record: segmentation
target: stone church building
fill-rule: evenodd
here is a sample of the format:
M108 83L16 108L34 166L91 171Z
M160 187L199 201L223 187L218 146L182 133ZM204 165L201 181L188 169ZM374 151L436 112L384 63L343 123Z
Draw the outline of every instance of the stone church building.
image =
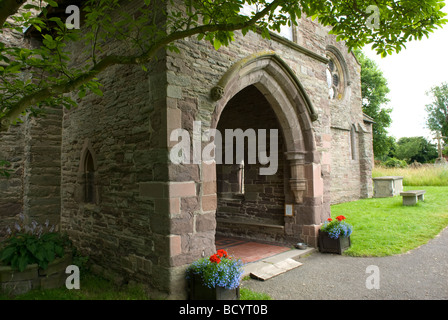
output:
M13 172L9 179L0 179L0 228L11 224L20 212L40 221L48 218L66 232L84 255L88 255L98 270L118 281L135 280L174 297L185 297L184 269L192 261L215 252L215 236L223 235L288 244L302 241L316 247L318 227L330 216L330 205L372 196L371 172L373 164L372 137L372 120L363 114L359 64L354 55L325 28L308 18L302 18L297 26L284 28L280 34L271 33L271 40L262 39L258 33L249 33L244 37L237 32L233 43L216 51L209 43L191 38L176 42L180 52L160 51L157 61L147 66L148 73L136 66L114 66L100 75L103 96L87 94L74 109L49 108L43 118L25 117L23 123L0 135L0 159L10 161ZM212 128L224 133L226 129L278 131L278 152L273 154L278 160L275 173L261 176L260 171L266 164L249 162L247 140L243 161L228 163L206 162L172 163L169 152L180 142L170 134L177 129L201 136ZM74 64L81 64L85 58L82 44L69 44ZM36 46L40 40L4 33L2 41L7 44L30 41ZM109 53L126 53L126 46L111 39ZM137 11L138 0L126 7L131 14ZM202 149L210 143L202 139Z

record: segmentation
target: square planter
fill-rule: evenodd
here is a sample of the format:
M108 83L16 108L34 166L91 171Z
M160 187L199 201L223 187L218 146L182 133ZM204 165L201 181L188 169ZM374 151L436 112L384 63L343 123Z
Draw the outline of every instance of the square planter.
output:
M338 239L334 239L330 238L327 232L323 232L319 229L319 251L325 253L333 253L340 254L351 246L350 236L348 237L339 237Z
M192 300L240 300L240 288L232 289L227 289L222 287L210 288L202 284L200 276L195 275L188 281L189 291L189 299Z

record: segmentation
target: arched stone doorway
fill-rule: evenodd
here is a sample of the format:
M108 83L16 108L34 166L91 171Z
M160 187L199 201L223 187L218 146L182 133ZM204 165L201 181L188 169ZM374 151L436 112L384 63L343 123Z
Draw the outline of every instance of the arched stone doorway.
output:
M221 114L217 128L223 137L223 145L232 145L233 155L231 163L216 164L217 190L217 209L216 213L217 227L217 235L238 236L253 239L284 242L284 224L285 182L285 175L289 177L289 172L285 173L284 140L276 116L269 103L264 96L253 84L242 90L229 101ZM260 162L259 147L266 145L267 161ZM237 158L236 143L244 143L244 153L240 159ZM239 128L244 135L244 139L237 140L234 136ZM228 159L225 147L222 151L222 159ZM268 174L261 174L260 168L269 168ZM275 145L271 145L271 139Z
M320 159L316 150L312 122L317 119L317 114L299 81L285 62L273 52L262 52L250 56L234 64L212 90L212 98L217 102L211 123L211 128L220 130L233 129L240 125L247 129L251 125L263 126L267 129L278 129L279 152L278 157L279 170L274 175L260 179L255 178L244 184L244 192L241 192L241 165L237 162L227 168L216 164L216 175L218 195L217 215L217 232L226 232L225 229L244 230L245 234L257 238L269 236L272 240L292 243L301 240L315 245L317 227L326 217L323 190L323 182L320 169ZM293 204L293 216L282 215L285 204ZM245 165L244 172L245 181L249 181L253 170ZM264 201L268 195L278 194L268 206ZM221 226L222 219L232 223L227 227ZM245 109L249 102L255 104ZM251 199L249 207L247 197ZM255 111L257 116L251 116ZM234 227L239 223L239 228Z

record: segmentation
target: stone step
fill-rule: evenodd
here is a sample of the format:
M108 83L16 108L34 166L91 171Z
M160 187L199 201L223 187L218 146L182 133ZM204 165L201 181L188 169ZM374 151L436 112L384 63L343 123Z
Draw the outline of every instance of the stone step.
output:
M288 259L278 262L274 264L269 264L250 273L250 277L259 280L264 281L293 269L298 267L302 265L302 263L289 258Z
M261 260L256 262L250 263L244 266L244 272L243 276L249 276L252 278L259 280L264 281L295 268L299 267L303 264L295 260L306 255L310 254L316 250L315 248L310 248L303 250L293 249Z

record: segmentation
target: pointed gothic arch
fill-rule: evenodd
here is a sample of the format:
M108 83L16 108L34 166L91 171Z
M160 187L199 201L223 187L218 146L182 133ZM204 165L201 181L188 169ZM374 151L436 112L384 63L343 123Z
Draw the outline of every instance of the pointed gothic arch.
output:
M85 203L98 203L97 178L97 162L95 153L89 140L86 139L83 146L80 158L80 164L78 172L78 176L80 177L80 182L82 189L81 201Z
M280 127L284 144L284 155L288 172L285 178L285 203L294 203L295 217L285 217L284 231L286 239L297 239L301 236L304 225L317 225L321 223L324 203L323 196L323 180L321 176L320 157L316 149L316 144L313 129L313 121L317 120L318 116L305 90L292 70L275 52L269 51L254 54L237 62L223 75L218 83L211 91L211 98L216 102L210 125L211 129L216 129L222 113L231 99L250 86L255 87L265 98L274 112Z
M235 63L222 77L216 86L211 90L211 98L217 102L212 118L211 128L216 128L221 114L229 100L242 90L251 85L255 86L267 99L276 115L281 127L286 147L286 157L290 164L291 174L290 187L294 195L294 201L300 204L303 200L303 195L307 188L307 183L304 169L305 163L321 163L316 151L316 146L311 123L316 120L318 116L306 92L290 67L274 51L268 51L253 54Z

